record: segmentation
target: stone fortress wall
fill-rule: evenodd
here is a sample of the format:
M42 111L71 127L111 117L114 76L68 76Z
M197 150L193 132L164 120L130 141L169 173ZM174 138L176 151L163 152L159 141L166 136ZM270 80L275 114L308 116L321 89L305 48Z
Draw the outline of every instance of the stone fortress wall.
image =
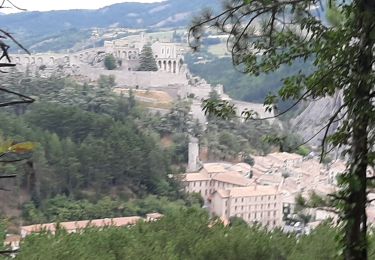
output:
M101 75L115 75L118 88L132 88L160 90L166 92L171 95L174 99L181 98L193 97L192 114L197 119L203 124L206 122L204 113L201 108L202 100L208 98L211 91L215 89L222 99L228 100L235 104L238 108L238 115L245 109L249 110L253 110L258 113L260 117L265 117L273 115L266 112L262 104L251 103L232 100L229 96L224 93L224 87L221 85L213 86L204 80L191 74L184 62L184 54L187 48L181 44L169 42L164 42L154 41L151 46L159 71L135 71L139 64L139 56L144 45L152 41L143 33L137 37L125 38L112 41L105 41L104 46L102 47L88 49L73 53L41 53L29 55L24 54L12 55L13 62L16 63L18 68L29 68L29 69L42 72L47 75L61 68L66 75L82 76L90 80L96 81ZM104 56L111 54L119 61L121 61L121 67L115 70L105 70L103 64Z

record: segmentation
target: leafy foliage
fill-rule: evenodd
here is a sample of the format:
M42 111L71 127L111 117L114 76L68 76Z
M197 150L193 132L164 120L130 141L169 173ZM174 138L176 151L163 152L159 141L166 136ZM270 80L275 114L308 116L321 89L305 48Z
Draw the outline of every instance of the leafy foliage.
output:
M368 180L366 175L368 167L375 167L373 145L375 138L373 129L374 125L374 88L375 80L373 67L375 39L373 36L375 28L375 4L368 0L344 1L328 1L340 18L328 24L317 17L314 8L323 4L319 0L272 1L264 0L238 1L232 0L224 4L224 11L216 15L210 11L206 11L194 19L190 32L190 44L194 50L199 48L205 28L209 25L229 35L227 43L232 55L233 63L246 73L256 76L276 71L286 64L290 65L297 61L313 61L313 71L299 71L283 79L283 84L277 95L271 94L264 100L268 110L277 110L276 117L280 117L295 107L303 100L314 100L339 93L342 98L342 105L331 114L321 131L325 131L323 136L321 158L323 159L328 150L338 147L344 150L343 154L349 158L347 170L340 179L340 190L335 198L339 201L336 205L341 212L344 235L341 240L344 249L343 254L346 259L367 259L367 240L366 211ZM295 101L290 107L280 112L275 105L281 100L285 101L291 99ZM340 122L338 128L331 136L327 135L335 122ZM227 106L220 109L230 114L231 107ZM254 119L253 115L247 113L247 119Z
M311 234L302 236L297 239L295 234L286 234L277 229L271 232L259 227L249 227L240 223L226 227L216 220L210 220L205 212L196 208L176 208L160 220L152 223L139 223L135 226L130 228L106 228L99 230L94 228L88 229L80 233L67 234L61 230L54 236L48 234L34 235L28 236L22 246L22 250L18 256L19 259L92 259L276 259L341 259L337 256L335 236L338 234L336 229L324 224L315 229ZM370 236L370 241L374 241L374 237Z

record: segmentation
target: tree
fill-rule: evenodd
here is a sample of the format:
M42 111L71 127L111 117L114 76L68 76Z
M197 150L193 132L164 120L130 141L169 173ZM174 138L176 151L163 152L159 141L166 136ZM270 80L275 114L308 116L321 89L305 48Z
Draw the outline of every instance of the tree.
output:
M105 56L104 61L104 65L107 70L113 70L117 68L117 63L115 57L111 54L109 54Z
M275 71L283 65L301 61L313 63L313 71L300 71L283 79L283 85L277 94L271 94L265 98L266 110L271 111L276 110L275 104L280 100L295 100L288 109L276 113L276 117L280 117L305 100L314 100L339 93L342 98L342 105L335 110L319 132L325 132L322 144L321 160L332 148L341 147L348 159L346 172L339 177L340 191L335 196L335 205L341 216L343 231L342 239L343 253L346 259L367 259L367 219L366 214L367 192L375 178L367 178L366 173L368 167L374 167L375 155L374 147L375 135L373 130L375 118L374 92L375 74L373 69L375 40L375 2L368 0L357 0L349 1L333 0L329 1L345 19L328 25L316 15L316 6L323 8L321 0L277 0L273 1L263 0L231 0L226 3L224 11L218 14L208 11L193 19L193 24L189 32L189 42L193 49L199 49L205 26L212 26L225 33L229 34L228 45L232 54L233 63L246 73L256 75ZM221 114L225 119L233 115L231 106L225 101L213 103L206 102L205 107L208 112L218 112L217 106L221 105L219 112L227 112ZM248 120L260 120L253 111L247 111L242 114ZM334 123L339 123L339 127L329 136L329 131Z
M157 71L158 69L151 46L148 44L143 46L140 56L140 65L138 69L138 71Z

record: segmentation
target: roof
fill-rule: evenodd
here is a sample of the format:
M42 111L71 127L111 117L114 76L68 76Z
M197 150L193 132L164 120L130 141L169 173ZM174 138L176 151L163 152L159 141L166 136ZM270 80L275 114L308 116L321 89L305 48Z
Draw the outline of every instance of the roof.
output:
M46 231L50 231L52 232L56 230L56 224L54 223L48 223L46 224L39 224L27 226L22 226L21 229L29 233L35 232L39 232L44 230Z
M273 174L263 174L265 175L261 175L258 179L257 177L257 182L269 183L276 184L280 184L282 182L283 178L282 176Z
M220 190L216 190L216 193L223 198L229 197L229 190L219 189Z
M270 168L276 164L279 164L281 167L282 163L281 162L277 160L278 161L273 160L273 159L262 156L255 156L253 157L254 161L254 164L253 169L254 167L260 170L265 172L266 171Z
M208 173L218 173L227 171L227 168L231 166L231 164L223 163L205 163L204 162L203 167Z
M285 194L281 196L283 198L281 199L282 203L296 204L295 203L295 196L291 194Z
M213 176L212 179L218 181L226 183L228 183L240 186L246 186L253 182L249 179L237 172L222 172L224 173L219 173Z
M299 160L303 159L303 156L299 155L299 154L283 152L278 152L280 153L270 153L265 157L274 158L283 162L289 160Z
M19 242L21 240L21 236L17 235L7 235L4 241L4 243L6 243Z
M246 173L250 172L251 168L251 166L249 164L245 163L238 163L234 165L229 168L229 170L234 171L240 172L242 173Z
M230 198L231 197L248 197L255 196L270 195L274 195L278 194L277 190L275 187L262 185L252 185L254 186L242 187L237 187L229 189L228 189Z
M325 195L330 194L334 192L335 192L335 186L327 184L319 183L318 183L315 188L316 189L312 189L319 195Z
M185 174L185 181L191 182L194 181L209 181L210 179L208 175L202 172L198 172L200 173L189 173Z
M157 212L153 212L155 213L150 213L146 215L147 218L158 219L163 217L164 215Z
M124 217L116 218L108 219L110 218L102 219L89 220L75 221L63 222L59 223L60 226L68 231L75 230L83 229L87 227L99 227L114 226L118 227L136 224L142 218L138 216L133 216L131 217ZM21 227L21 230L28 232L26 233L31 233L43 231L43 230L52 232L56 231L57 223L48 223L44 224L39 224Z

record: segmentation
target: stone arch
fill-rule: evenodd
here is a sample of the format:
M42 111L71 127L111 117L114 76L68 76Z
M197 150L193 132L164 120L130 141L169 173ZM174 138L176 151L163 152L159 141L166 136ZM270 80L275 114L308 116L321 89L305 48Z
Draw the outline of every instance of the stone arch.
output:
M67 63L71 62L70 61L70 57L69 56L65 56L64 58L64 62Z
M183 59L181 58L178 63L179 63L178 66L178 72L180 72L184 63Z
M126 51L123 51L123 55L122 55L124 59L127 59L128 58L127 53Z
M164 59L163 64L163 70L166 71L167 69L167 63Z
M43 65L44 63L44 61L42 57L38 57L37 60L37 65Z
M171 72L172 70L172 62L170 59L168 62L168 72Z
M35 64L36 60L35 61L35 57L32 57L31 59L31 63L34 64Z
M49 61L51 65L54 65L55 63L55 58L54 57L50 57Z
M160 71L162 68L162 63L159 59L158 63L158 67Z
M172 72L175 73L177 72L176 68L177 66L176 65L177 63L174 59L172 67Z

